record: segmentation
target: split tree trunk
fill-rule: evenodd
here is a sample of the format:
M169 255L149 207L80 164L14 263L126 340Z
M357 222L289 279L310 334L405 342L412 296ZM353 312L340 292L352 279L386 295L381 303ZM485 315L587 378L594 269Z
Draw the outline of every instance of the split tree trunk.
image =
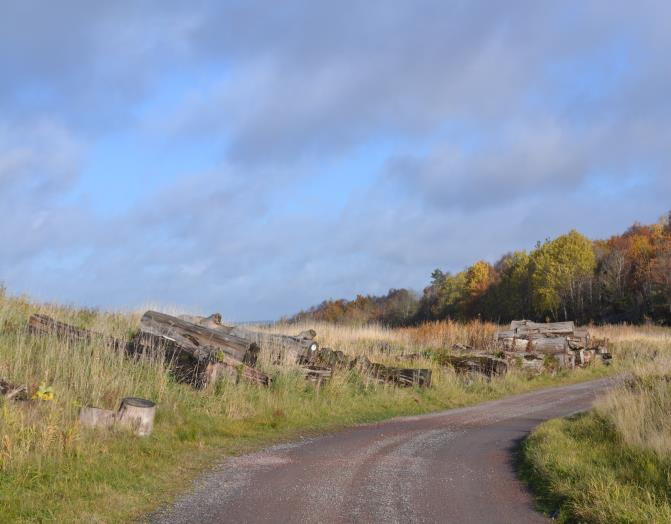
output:
M261 347L271 355L271 360L276 363L282 363L295 364L308 357L318 349L318 345L314 340L317 333L313 330L306 330L295 336L261 332L238 326L229 326L222 323L221 315L216 313L208 317L202 317L185 315L178 318L215 331L240 338L256 344Z
M104 344L114 348L122 348L128 354L132 356L158 352L165 357L166 362L179 381L188 383L195 387L206 387L220 377L225 376L267 386L271 381L269 376L230 356L220 349L213 351L210 346L195 344L186 336L180 338L181 343L173 338L142 331L132 340L126 343L118 339L62 323L44 315L32 315L29 321L29 332L34 335L55 336L70 342L83 342L88 343L99 340ZM255 360L259 349L254 345L242 340L241 344L247 347L247 360Z
M153 311L146 311L141 320L141 329L143 333L164 337L177 343L181 346L194 348L193 354L199 360L208 360L222 352L236 360L252 366L255 364L260 348L258 344L238 336L202 326L168 315Z

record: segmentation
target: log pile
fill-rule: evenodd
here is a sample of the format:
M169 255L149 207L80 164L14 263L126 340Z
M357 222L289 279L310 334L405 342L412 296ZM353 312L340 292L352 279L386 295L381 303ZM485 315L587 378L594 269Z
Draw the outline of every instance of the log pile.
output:
M28 331L33 335L52 335L72 343L90 343L96 341L110 348L124 351L131 357L145 354L162 356L177 379L199 388L209 387L222 377L262 385L270 385L271 377L255 368L261 348L268 351L274 364L284 363L298 366L308 380L319 386L329 380L335 368L356 368L382 382L392 383L401 386L431 387L431 370L425 369L388 367L371 361L364 357L353 359L341 352L319 347L315 340L316 332L309 330L294 336L264 333L237 326L227 326L222 323L221 316L217 314L206 317L185 316L177 317L154 311L147 311L140 320L140 330L129 342L60 322L45 315L34 315L29 318Z
M537 323L526 320L512 321L509 329L496 332L495 339L497 346L509 360L519 359L520 354L525 356L532 355L536 356L535 360L541 361L547 356L555 361L558 367L571 369L577 365L586 367L598 357L607 362L611 357L607 349L607 340L593 339L587 329L576 327L573 321L549 323ZM532 362L531 358L525 358L525 362ZM540 365L534 366L540 369Z
M442 354L437 357L439 365L450 365L458 374L477 374L482 375L488 378L505 375L508 370L508 364L506 360L490 355L482 354L454 355Z
M270 377L254 368L259 347L254 344L234 336L224 335L161 313L149 311L142 317L140 331L131 341L127 342L57 321L45 315L34 315L29 318L28 331L34 335L52 335L72 343L99 341L104 345L113 349L121 349L131 356L146 354L159 354L164 356L166 363L170 366L178 380L189 383L195 387L204 388L224 376L266 386L270 383Z
M327 348L320 348L312 354L304 364L325 366L331 368L356 369L382 383L389 383L404 387L413 386L427 388L431 386L432 374L431 369L391 367L378 363L373 363L366 356L350 357L341 351L337 351Z
M272 362L276 364L294 364L305 358L318 349L318 343L314 340L317 334L314 330L304 331L295 336L268 333L252 330L238 326L231 326L223 324L221 315L216 313L208 317L189 316L185 315L178 318L221 333L244 339L257 345L270 353Z

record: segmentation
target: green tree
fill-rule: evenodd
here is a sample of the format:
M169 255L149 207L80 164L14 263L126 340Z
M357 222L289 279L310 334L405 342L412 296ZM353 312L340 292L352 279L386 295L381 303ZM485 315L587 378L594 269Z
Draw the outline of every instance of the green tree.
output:
M526 251L517 251L504 257L496 264L498 269L499 279L494 292L491 307L492 311L491 318L498 321L506 321L516 319L529 318L532 312L531 279L531 258Z
M596 259L592 243L589 239L572 229L569 233L538 246L536 250L531 254L532 268L532 292L534 309L538 315L549 315L556 320L562 313L564 318L568 318L570 312L575 315L579 314L584 307L585 294L590 285L596 263Z

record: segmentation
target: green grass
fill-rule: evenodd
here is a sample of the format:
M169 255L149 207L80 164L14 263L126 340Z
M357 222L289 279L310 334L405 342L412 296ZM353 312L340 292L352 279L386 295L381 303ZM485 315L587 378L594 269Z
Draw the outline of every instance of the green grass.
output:
M592 379L616 371L601 366L530 379L515 373L490 381L466 381L428 361L422 364L434 367L434 386L427 390L397 388L376 384L355 372L338 372L322 390L303 380L291 367L262 364L275 380L270 388L223 382L208 391L196 391L171 379L160 358L132 360L102 343L66 344L54 338L37 339L27 336L23 328L31 312L42 311L72 323L122 337L127 336L137 324L137 315L119 315L35 305L28 301L0 296L0 377L28 385L33 391L41 381L54 388L56 398L51 402L0 402L0 517L1 522L126 522L137 518L180 493L201 470L228 455L240 453L279 441L399 415L417 414L466 405L542 387ZM77 423L77 412L83 404L114 409L123 396L141 396L159 403L154 433L144 440L125 433L85 431ZM365 329L360 336L350 330L342 333L325 329L329 345L349 350L374 352L371 345L379 337L395 341L410 352L418 349L396 332Z
M540 507L550 515L559 509L558 522L625 523L671 523L671 459L659 457L652 451L625 445L610 421L597 413L591 412L571 418L552 420L541 425L524 443L521 453L521 472L538 496Z
M618 354L630 372L623 383L609 391L598 400L593 411L573 418L552 420L541 425L524 443L520 454L521 474L537 494L541 507L550 514L559 511L558 520L563 522L626 523L671 523L671 369L671 337L668 330L652 332L635 337L630 333L618 342Z

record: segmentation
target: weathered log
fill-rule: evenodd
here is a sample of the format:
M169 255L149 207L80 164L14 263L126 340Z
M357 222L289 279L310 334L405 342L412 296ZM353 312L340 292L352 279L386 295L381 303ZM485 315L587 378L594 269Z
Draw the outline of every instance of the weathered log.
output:
M504 350L511 351L527 351L530 342L526 339L518 338L512 337L514 338L504 338L499 341Z
M271 356L271 360L276 363L285 363L296 364L318 349L318 345L314 340L317 333L313 330L306 330L294 336L262 332L238 326L224 325L220 314L216 313L208 317L183 316L179 318L219 332L238 337L253 343L267 351Z
M12 384L7 381L0 379L0 394L8 401L13 399L22 400L27 400L27 387L24 385L20 385Z
M56 336L74 343L90 343L93 341L99 341L103 344L112 347L116 349L125 347L125 343L116 338L73 326L56 320L46 315L38 314L34 314L29 318L28 327L29 334L38 335Z
M116 420L119 425L129 428L138 436L148 436L152 433L153 429L156 407L154 402L144 399L132 397L128 397L123 399L119 410L116 416Z
M557 363L560 368L571 369L575 369L575 356L573 352L566 353L556 353L551 355Z
M546 323L537 323L526 320L522 320L520 321L512 321L510 327L514 331L516 335L521 335L533 333L564 335L571 335L575 330L575 325L573 321Z
M54 335L71 342L87 342L101 340L104 344L114 348L123 348L126 353L132 356L153 353L162 354L177 380L188 383L195 387L206 387L220 377L225 375L257 384L268 385L271 377L219 351L214 352L207 350L185 338L181 344L172 338L141 331L134 339L127 343L115 338L72 326L55 320L45 315L33 315L29 321L29 333L36 335ZM257 355L257 351L248 352L248 361Z
M193 348L193 356L202 361L212 360L218 353L222 352L236 360L254 366L260 348L257 344L238 336L202 326L168 315L153 311L146 311L141 320L141 332L168 338L181 346Z
M509 364L516 365L526 372L533 374L541 374L545 369L545 360L543 356L533 353L505 352L504 354L505 359Z
M568 341L563 337L546 337L529 341L527 351L542 354L565 354L569 352Z
M332 370L331 368L309 365L311 366L301 366L301 371L305 374L305 379L313 383L318 387L320 387L330 380L332 374Z
M510 338L514 338L516 335L516 331L513 329L509 330L505 330L497 331L495 335L495 340L501 340Z
M454 368L457 373L478 373L488 377L505 375L508 370L508 366L505 360L488 355L439 355L438 362L442 365L448 365Z
M410 387L414 386L427 388L431 386L432 373L431 369L404 368L388 367L379 363L373 363L365 356L359 356L350 362L350 367L359 369L364 373L369 375L381 382L392 383L404 387Z
M351 359L341 351L337 350L335 351L329 348L323 347L325 348L320 348L308 357L301 360L301 364L313 364L330 367L341 368L349 368Z
M157 352L163 354L178 380L189 383L196 387L205 388L213 384L220 378L227 377L237 382L241 380L258 385L269 385L271 381L270 377L266 374L221 352L211 353L203 358L198 346L191 344L186 340L182 345L169 338L144 332L140 332L129 345L129 352L136 354L140 353Z

